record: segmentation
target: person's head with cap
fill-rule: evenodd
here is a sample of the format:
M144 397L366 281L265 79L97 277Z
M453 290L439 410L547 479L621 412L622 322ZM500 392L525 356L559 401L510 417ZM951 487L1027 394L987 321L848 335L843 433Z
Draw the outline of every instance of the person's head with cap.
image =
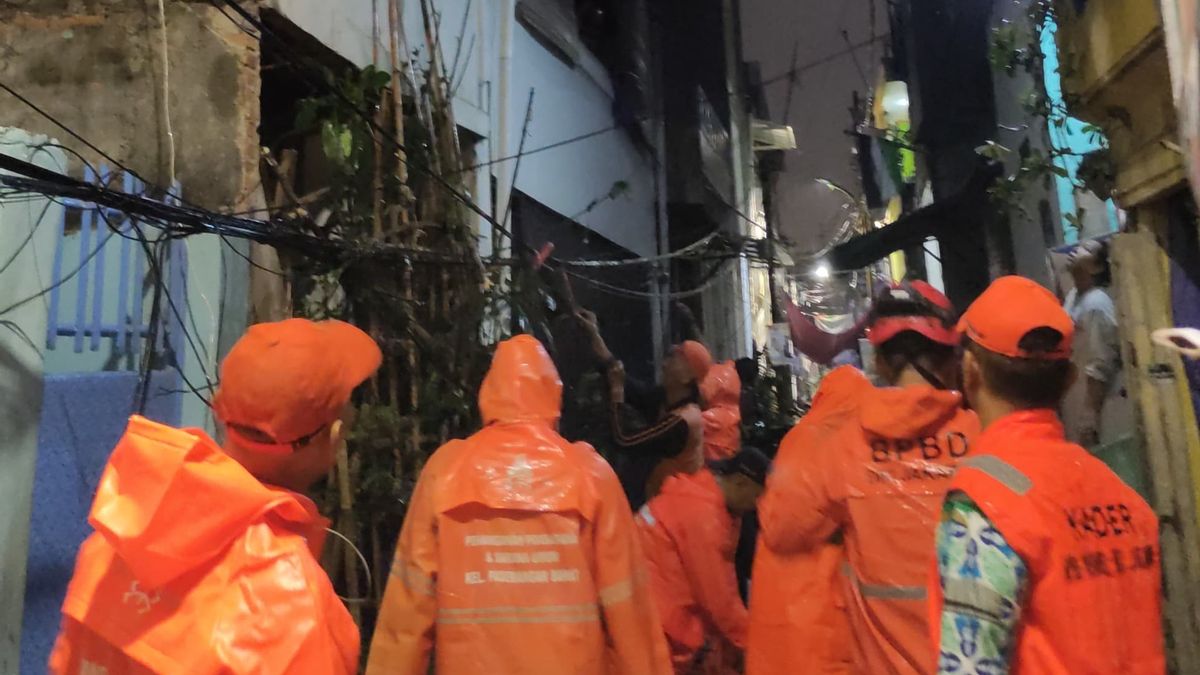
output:
M225 431L224 451L262 482L297 491L304 491L329 471L345 435L344 418L348 415L352 392L379 369L383 355L374 340L360 329L340 321L313 322L302 318L255 325L235 344L221 365L221 384L213 400L213 412Z
M727 507L731 513L738 515L754 510L757 499L763 494L770 469L770 460L762 451L745 445L738 453L726 459L709 462L708 467L715 477L725 497Z
M711 354L703 344L693 340L688 340L674 346L663 363L663 385L669 409L685 403L695 403L699 401L699 385L714 364Z
M914 280L893 285L885 289L875 298L868 321L867 338L875 348L875 371L890 385L906 385L924 382L942 389L950 388L956 382L957 348L960 339L955 326L954 307L945 295L924 281Z
M1021 410L1057 408L1075 378L1075 370L1071 363L1074 324L1053 293L1028 278L1008 276L996 280L965 312L959 324L965 347L962 366L964 392L985 425L1009 413Z

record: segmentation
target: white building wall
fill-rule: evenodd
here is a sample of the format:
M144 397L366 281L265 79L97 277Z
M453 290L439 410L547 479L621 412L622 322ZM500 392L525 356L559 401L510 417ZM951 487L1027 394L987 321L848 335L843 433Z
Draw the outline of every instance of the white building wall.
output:
M45 302L19 303L49 287L56 237L54 224L61 215L61 207L44 199L16 200L0 201L0 224L6 236L0 237L0 259L8 261L0 271L0 306L13 308L4 315L5 329L0 334L0 416L4 431L0 441L0 455L4 462L0 477L0 552L0 673L20 673L20 641L33 487L37 449L37 434L42 402L44 353L48 316ZM54 171L64 172L67 160L61 151L51 148L36 149L50 140L11 128L0 128L0 143L3 153Z
M652 153L636 145L624 130L617 130L521 159L515 188L562 215L572 217L608 239L642 256L656 253L654 172ZM534 149L612 126L613 93L608 73L590 54L582 54L579 65L572 68L541 46L519 22L512 21L512 69L509 83L506 122L508 155L516 154L520 142L530 88L536 92L525 150ZM465 25L454 111L459 125L486 138L478 153L480 161L494 159L499 137L498 93L500 52L501 0L432 0L441 17L442 47L444 61L451 63L458 48L459 28ZM379 68L389 69L387 0L273 0L273 4L285 17L355 64L365 66L372 62L373 40L378 39ZM427 54L419 1L405 0L403 22L409 50ZM628 184L628 190L619 198L605 201L587 214L578 215L594 200L607 194L616 182ZM481 206L491 211L485 171L473 194ZM493 173L512 175L517 162L509 160L507 173L493 165ZM373 18L372 5L377 5L378 15Z

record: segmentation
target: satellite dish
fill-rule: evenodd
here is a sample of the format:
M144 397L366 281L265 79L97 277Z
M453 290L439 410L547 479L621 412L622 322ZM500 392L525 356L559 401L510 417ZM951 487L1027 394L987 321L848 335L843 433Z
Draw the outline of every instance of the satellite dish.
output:
M810 179L793 186L780 185L776 192L778 230L780 238L779 246L789 255L798 273L816 267L816 263L832 248L852 236L862 217L859 202L845 189L823 179Z

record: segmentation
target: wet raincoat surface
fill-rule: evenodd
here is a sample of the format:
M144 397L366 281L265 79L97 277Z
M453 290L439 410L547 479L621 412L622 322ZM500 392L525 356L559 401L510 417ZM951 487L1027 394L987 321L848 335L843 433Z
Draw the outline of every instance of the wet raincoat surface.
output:
M358 630L317 561L327 524L307 497L261 484L201 431L175 429L134 416L113 453L101 479L89 521L96 531L82 546L63 608L63 627L50 659L51 674L277 674L347 675L356 671L359 648Z
M367 672L372 675L426 675L432 652L439 675L511 674L660 675L671 672L665 642L652 601L632 515L619 482L607 463L587 444L569 444L553 430L561 408L561 384L549 356L535 339L523 335L500 345L479 397L486 428L468 439L447 444L428 459L411 500L374 635Z
M740 527L727 509L724 495L712 473L705 469L692 474L679 474L666 479L660 493L640 510L637 520L648 564L655 602L660 614L676 672L682 674L719 672L724 646L729 645L740 651L745 648L748 614L739 594L733 556Z
M816 425L792 438L793 443L814 449L775 467L770 484L783 490L778 496L790 506L761 531L768 547L778 553L816 549L840 528L844 537L847 565L844 583L855 673L923 675L937 669L928 642L929 631L925 584L934 549L934 534L942 503L958 462L969 456L980 427L976 414L963 409L960 393L923 386L868 388L860 394L856 420L831 430Z
M823 445L812 440L831 437L841 425L857 421L856 411L860 395L872 386L861 370L845 365L829 373L822 381L810 410L782 441L767 488L758 505L760 534L754 561L746 667L748 675L789 675L797 672L818 675L849 674L851 670L850 636L842 580L844 549L840 541L824 541L807 550L776 552L769 544L777 530L789 528L792 486L781 483L802 469L806 453L820 452Z
M706 461L722 460L737 454L741 446L741 380L732 361L711 366L700 384L701 397L704 402L703 418L704 424L704 452Z

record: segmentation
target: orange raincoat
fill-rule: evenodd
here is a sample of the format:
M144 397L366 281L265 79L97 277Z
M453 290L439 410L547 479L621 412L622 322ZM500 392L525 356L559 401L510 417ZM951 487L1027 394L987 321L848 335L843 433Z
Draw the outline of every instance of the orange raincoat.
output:
M704 444L705 460L710 461L726 459L738 453L741 446L741 382L733 362L729 361L711 367L700 384L700 391L705 408L702 414L704 423Z
M135 416L113 453L101 479L89 521L96 531L82 546L63 608L63 626L50 660L51 674L278 674L347 675L356 671L359 648L358 630L316 560L327 526L310 500L292 492L264 486L199 430L178 430Z
M787 529L793 486L780 483L794 476L803 455L823 450L813 439L830 436L841 424L858 421L854 414L861 394L871 388L870 381L858 369L845 365L829 373L822 381L810 410L782 441L766 489L758 504L760 534L754 561L750 614L749 643L746 654L747 675L789 675L796 672L817 675L848 675L851 671L850 633L841 581L844 550L840 542L824 541L807 550L777 552L769 545L779 530Z
M519 336L500 345L479 397L486 428L464 441L453 441L437 451L426 464L411 499L372 644L367 673L374 675L426 675L432 652L439 675L570 674L575 675L664 675L670 672L669 656L651 598L631 512L615 473L590 446L567 442L553 430L561 408L561 382L545 350L530 336Z
M733 558L739 528L726 506L724 495L712 473L706 469L691 474L678 474L667 479L658 495L640 510L637 521L649 566L651 583L677 673L683 674L719 672L726 643L739 651L745 648L748 614L739 594Z
M788 505L762 532L767 546L778 553L816 549L840 529L844 536L847 563L845 589L855 672L876 675L923 675L937 670L930 648L925 584L934 549L934 533L943 500L958 462L968 457L980 428L977 415L962 408L961 394L923 386L865 388L852 419L831 429L818 424L797 433L791 442L813 450L775 467L770 484L781 490L779 503Z

